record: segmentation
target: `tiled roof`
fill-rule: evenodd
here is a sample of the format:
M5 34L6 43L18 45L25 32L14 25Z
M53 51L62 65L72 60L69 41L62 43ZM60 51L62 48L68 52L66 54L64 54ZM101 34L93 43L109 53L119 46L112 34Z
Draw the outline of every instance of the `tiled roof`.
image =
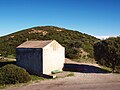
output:
M54 40L44 40L40 41L27 41L18 46L17 48L43 48L44 47L53 41Z

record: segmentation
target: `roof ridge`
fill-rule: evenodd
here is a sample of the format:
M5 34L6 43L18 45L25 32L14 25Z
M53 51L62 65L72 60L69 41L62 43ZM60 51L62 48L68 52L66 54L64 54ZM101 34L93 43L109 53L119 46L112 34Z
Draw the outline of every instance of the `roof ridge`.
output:
M53 41L55 40L38 40L34 41L30 40L32 41L27 41L18 46L17 48L43 48L44 47Z

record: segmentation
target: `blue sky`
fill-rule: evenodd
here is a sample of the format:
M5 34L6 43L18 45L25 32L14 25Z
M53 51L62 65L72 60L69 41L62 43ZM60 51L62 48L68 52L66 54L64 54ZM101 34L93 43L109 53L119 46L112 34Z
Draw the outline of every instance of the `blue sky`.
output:
M0 36L1 36L12 33L17 31L35 26L44 26L49 25L62 27L70 29L77 30L83 33L85 33L96 36L116 36L120 35L120 0L0 0Z

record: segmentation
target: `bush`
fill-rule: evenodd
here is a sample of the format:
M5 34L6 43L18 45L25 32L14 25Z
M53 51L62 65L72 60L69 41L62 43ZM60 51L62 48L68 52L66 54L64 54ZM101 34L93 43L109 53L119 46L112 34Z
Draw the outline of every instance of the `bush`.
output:
M94 53L95 59L99 64L104 65L108 67L112 68L112 72L116 72L116 67L120 66L120 37L112 37L105 40L101 40L103 41L97 42L94 46Z
M3 66L0 70L0 84L10 84L23 83L27 82L31 80L31 78L28 72L27 73L25 69L24 71L24 69L12 64L10 64Z

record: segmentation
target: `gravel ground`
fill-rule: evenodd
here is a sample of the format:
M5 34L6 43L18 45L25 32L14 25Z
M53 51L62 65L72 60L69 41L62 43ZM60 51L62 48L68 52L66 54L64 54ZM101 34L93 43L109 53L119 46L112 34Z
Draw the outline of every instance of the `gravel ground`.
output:
M30 85L18 87L10 87L6 89L3 90L120 90L120 74L115 74L102 72L102 71L99 66L95 64L96 65L92 64L78 63L73 62L71 63L66 63L69 65L68 68L71 68L70 64L71 66L72 64L72 70L74 73L76 75L71 77L60 78L49 80L42 81L38 83L35 83ZM75 69L79 70L74 72L74 69L77 70ZM78 69L81 68L83 69ZM98 71L99 69L99 73Z
M120 90L120 75L118 74L98 74L94 73L90 74L86 73L88 74L82 73L76 73L75 71L75 76L63 78L60 78L52 80L48 80L42 81L38 83L33 83L35 84L19 87L15 87L4 89L5 90Z

